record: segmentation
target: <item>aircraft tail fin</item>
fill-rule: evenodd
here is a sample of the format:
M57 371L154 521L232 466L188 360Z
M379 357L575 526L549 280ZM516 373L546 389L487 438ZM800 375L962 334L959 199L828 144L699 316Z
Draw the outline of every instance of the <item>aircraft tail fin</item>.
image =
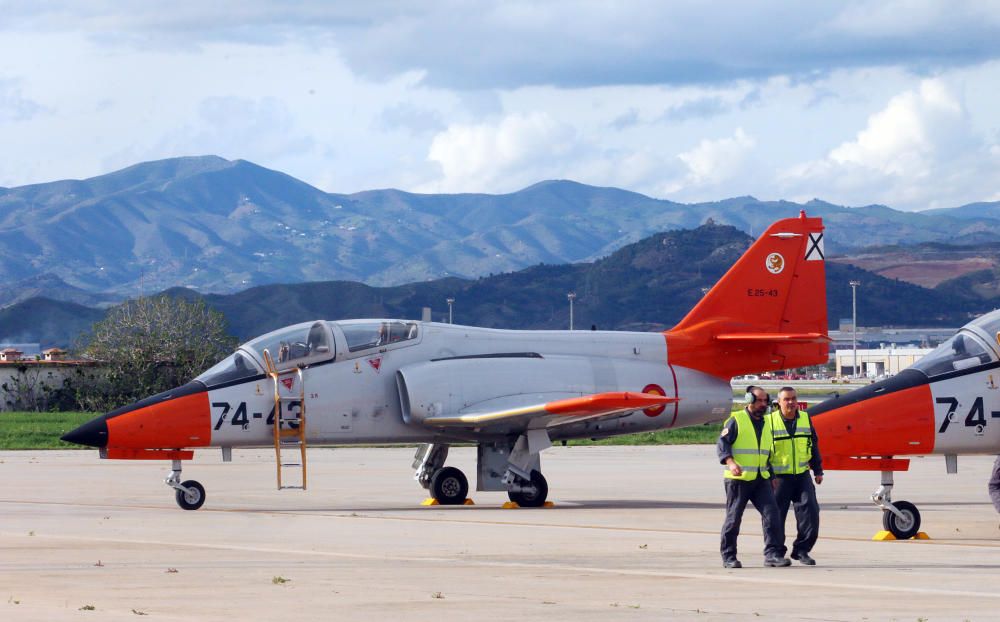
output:
M799 217L780 220L771 225L677 326L665 333L670 362L725 378L743 374L825 363L828 358L829 344L826 305L825 269L822 218L808 218L802 211Z

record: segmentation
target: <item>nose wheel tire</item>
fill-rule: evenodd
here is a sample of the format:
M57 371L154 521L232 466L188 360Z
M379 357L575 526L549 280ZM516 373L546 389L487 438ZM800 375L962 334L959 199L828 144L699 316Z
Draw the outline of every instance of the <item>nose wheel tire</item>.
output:
M467 479L462 471L454 467L443 467L434 473L431 479L430 488L433 497L442 505L463 505L467 497L469 488Z
M921 523L921 519L920 514L915 505L906 501L897 501L892 504L900 511L903 516L901 517L888 510L884 510L883 515L883 527L898 539L909 539L913 537L918 533Z
M177 489L175 495L177 503L183 510L197 510L204 504L206 497L205 489L200 483L194 480L187 480L180 485L187 490Z
M508 493L509 499L522 507L543 507L547 497L548 489L546 479L538 470L531 471L530 483L534 490L510 491Z

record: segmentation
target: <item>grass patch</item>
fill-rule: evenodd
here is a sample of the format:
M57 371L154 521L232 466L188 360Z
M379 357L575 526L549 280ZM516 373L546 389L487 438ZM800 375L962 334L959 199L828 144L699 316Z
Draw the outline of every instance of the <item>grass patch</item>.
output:
M97 413L81 412L0 412L0 450L55 449L85 449L81 446L60 441L61 436L95 417Z
M693 426L671 430L662 430L617 436L596 440L585 439L568 441L568 445L572 446L585 445L666 445L689 444L714 444L718 438L722 425L718 423Z

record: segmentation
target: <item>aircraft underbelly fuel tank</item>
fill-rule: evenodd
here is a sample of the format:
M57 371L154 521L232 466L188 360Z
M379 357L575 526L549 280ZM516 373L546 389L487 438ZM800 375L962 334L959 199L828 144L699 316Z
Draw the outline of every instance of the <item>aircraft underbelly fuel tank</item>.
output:
M547 402L596 393L623 391L641 392L646 385L657 385L668 395L673 396L675 388L669 369L661 363L586 356L547 356L536 355L496 359L456 359L419 363L403 367L397 373L404 419L406 423L422 423L436 415L447 413L467 413L513 407L532 401Z
M652 393L679 398L672 404L625 413L615 420L583 423L553 418L548 425L559 428L550 430L552 438L587 437L599 431L606 434L667 428L679 425L690 425L726 419L731 402L731 388L728 383L711 375L681 367L666 366L661 363L623 359L556 355L558 356L512 357L504 360L460 359L419 363L400 368L396 374L403 420L410 424L433 424L436 417L447 413L469 414L513 408L530 402L545 403L592 394L621 391Z

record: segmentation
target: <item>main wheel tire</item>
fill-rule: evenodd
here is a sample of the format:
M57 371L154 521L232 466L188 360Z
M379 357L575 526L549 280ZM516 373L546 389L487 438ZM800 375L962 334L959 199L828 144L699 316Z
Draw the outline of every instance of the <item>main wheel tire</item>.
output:
M188 491L177 489L175 495L177 503L183 510L197 510L204 504L206 497L205 489L200 483L194 480L186 480L181 485Z
M890 511L886 510L883 513L883 527L898 539L909 539L913 537L918 533L921 522L920 514L915 505L906 501L897 501L892 504L903 514L902 518Z
M467 479L462 471L454 467L443 467L433 474L430 489L433 496L441 505L463 505L467 497L469 488Z
M522 507L543 507L547 497L548 490L546 478L538 471L534 469L531 473L530 482L534 488L534 492L521 491L517 492L510 491L508 494L510 500L515 502Z

